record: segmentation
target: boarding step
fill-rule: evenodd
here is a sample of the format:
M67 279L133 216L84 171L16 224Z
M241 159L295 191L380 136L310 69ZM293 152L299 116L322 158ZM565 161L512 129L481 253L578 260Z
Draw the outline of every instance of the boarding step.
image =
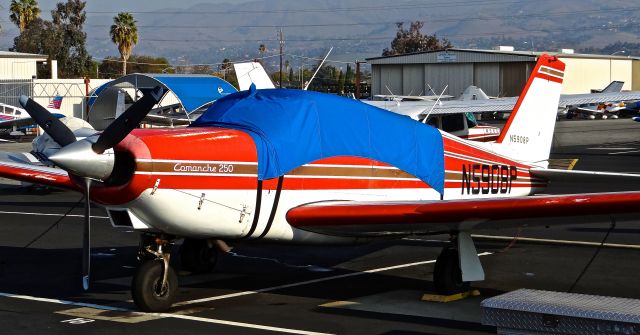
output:
M483 300L481 304L483 324L497 327L497 333L503 335L563 334L634 335L640 335L640 300L624 298L524 289L521 289Z

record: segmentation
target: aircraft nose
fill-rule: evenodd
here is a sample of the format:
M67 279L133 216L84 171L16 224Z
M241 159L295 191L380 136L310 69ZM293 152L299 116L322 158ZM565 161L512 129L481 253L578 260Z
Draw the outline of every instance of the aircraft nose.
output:
M64 147L52 155L47 158L60 167L77 176L99 180L105 180L109 177L113 170L115 161L114 154L112 149L106 151L102 154L97 154L92 148L94 137L91 137L72 143Z

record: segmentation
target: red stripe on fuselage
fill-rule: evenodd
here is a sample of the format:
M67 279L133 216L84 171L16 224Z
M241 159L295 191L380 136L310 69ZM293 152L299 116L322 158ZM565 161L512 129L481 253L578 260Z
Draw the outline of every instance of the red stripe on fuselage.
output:
M174 171L169 169L174 162L185 162L196 165L212 162L234 162L245 167L257 161L256 147L251 137L243 131L223 128L206 128L169 129L142 129L136 130L114 149L119 152L128 152L138 160L137 169L130 182L124 185L113 187L95 186L92 191L96 201L111 205L124 204L137 198L144 190L152 189L159 178L157 187L161 189L224 190L255 190L257 183L257 175L218 175L193 172ZM430 186L397 169L385 170L388 164L360 157L333 157L311 162L305 173L296 174L295 170L285 177L283 190L399 189L431 188ZM540 184L530 179L528 166L486 151L481 148L468 144L464 141L445 134L443 138L445 153L445 168L449 177L453 177L461 181L448 181L445 186L459 188L461 184L463 164L467 169L474 164L487 165L503 165L517 167L517 181L512 187L530 187ZM308 175L314 171L332 170L348 171L344 176L327 174ZM277 185L277 178L264 181L263 190L274 190ZM397 171L397 177L388 171ZM375 178L371 176L386 176Z

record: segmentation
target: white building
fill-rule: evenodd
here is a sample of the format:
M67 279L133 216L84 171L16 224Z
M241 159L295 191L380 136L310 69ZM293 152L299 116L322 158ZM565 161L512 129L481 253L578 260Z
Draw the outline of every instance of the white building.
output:
M0 51L0 80L16 80L25 79L29 80L37 76L37 63L47 63L47 56L38 54L22 53L6 51ZM51 72L54 73L54 78L56 78L57 66L53 65L56 70Z

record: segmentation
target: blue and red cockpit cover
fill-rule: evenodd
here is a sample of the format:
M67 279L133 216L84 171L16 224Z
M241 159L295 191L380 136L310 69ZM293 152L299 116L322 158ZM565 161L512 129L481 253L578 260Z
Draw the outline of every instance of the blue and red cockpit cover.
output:
M215 102L202 116L192 123L191 127L214 126L232 128L247 132L255 141L258 158L258 178L262 180L279 177L300 166L320 159L339 156L352 156L368 158L394 166L419 178L441 194L444 189L444 153L442 136L437 129L403 116L355 100L317 92L288 89L272 89L258 90L252 89L228 95Z

